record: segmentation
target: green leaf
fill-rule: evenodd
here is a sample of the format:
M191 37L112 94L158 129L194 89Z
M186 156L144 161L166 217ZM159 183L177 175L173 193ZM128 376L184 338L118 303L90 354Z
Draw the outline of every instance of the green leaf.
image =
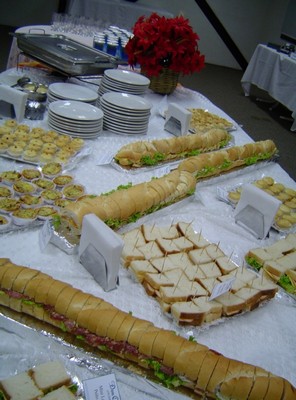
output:
M258 271L262 268L262 264L259 263L255 258L251 257L247 257L249 256L245 257L247 263L251 266L256 270Z
M296 294L296 288L293 284L288 275L285 274L281 276L278 282L279 285L283 288L289 293L294 294Z

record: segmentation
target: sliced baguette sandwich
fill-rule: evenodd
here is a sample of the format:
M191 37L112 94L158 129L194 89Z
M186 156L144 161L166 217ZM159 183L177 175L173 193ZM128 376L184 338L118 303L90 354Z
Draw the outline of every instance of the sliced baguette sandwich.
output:
M172 331L157 328L150 322L139 319L120 310L103 300L83 292L52 278L48 280L47 275L22 266L18 266L9 261L1 261L0 266L1 275L0 282L0 304L9 307L9 298L18 292L11 292L11 284L18 284L18 276L22 276L21 271L25 270L35 272L35 276L31 280L46 278L56 295L50 296L49 291L44 303L36 302L40 290L37 285L33 298L29 296L25 287L23 293L19 293L18 302L30 301L32 308L25 308L25 312L38 319L40 314L35 311L40 308L44 308L44 318L41 320L58 327L62 330L80 338L95 349L100 349L122 358L136 362L140 366L155 371L156 376L162 379L162 382L171 387L182 386L190 389L193 397L198 399L200 395L214 399L216 389L220 388L221 393L227 392L223 385L226 381L231 386L230 393L236 393L241 382L247 378L252 382L251 389L256 397L257 392L256 385L257 379L265 378L267 388L270 383L271 375L267 373L257 375L256 368L248 364L226 358L222 355L211 350L207 347L178 336ZM272 400L284 400L292 398L291 394L296 395L295 389L289 382L282 378L278 378L283 390L279 390L279 394L276 398L273 393L264 398ZM78 295L71 296L70 303L66 296L72 289L80 294L81 310L76 306L72 307L71 302L78 301ZM62 303L62 297L66 304L63 308L64 314L60 314L56 308L57 303ZM54 395L47 394L49 399L55 399ZM71 399L62 395L59 399ZM12 397L23 400L25 397ZM60 290L61 285L65 290ZM56 284L59 289L55 290Z
M170 161L183 158L200 153L209 151L216 150L227 145L231 138L228 132L224 129L212 129L203 134L194 134L177 137L147 141L143 141L133 142L123 146L119 150L114 157L114 159L118 164L132 168L155 165L165 161Z

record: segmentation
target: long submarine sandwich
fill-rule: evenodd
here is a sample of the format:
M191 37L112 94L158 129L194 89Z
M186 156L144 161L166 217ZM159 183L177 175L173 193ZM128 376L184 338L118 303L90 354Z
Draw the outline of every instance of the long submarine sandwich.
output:
M27 267L16 265L8 259L2 258L0 262L0 304L13 310L33 316L39 320L55 326L81 340L94 348L133 362L147 370L153 370L157 378L164 384L172 388L179 386L187 388L194 398L216 398L217 393L224 399L245 399L286 400L296 398L296 390L287 380L276 376L261 368L227 358L203 345L186 339L169 330L157 328L152 323L135 317L120 310L104 300L76 289L43 273ZM273 387L278 389L275 391L269 391Z

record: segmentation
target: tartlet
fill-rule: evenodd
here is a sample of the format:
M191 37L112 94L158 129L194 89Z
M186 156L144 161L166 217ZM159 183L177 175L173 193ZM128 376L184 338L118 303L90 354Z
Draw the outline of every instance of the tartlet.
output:
M34 127L33 129L32 127L30 134L32 138L39 138L44 134L46 133L45 129L38 127Z
M2 140L0 140L0 153L6 153L7 150L9 146L10 145L6 144L8 143Z
M53 163L48 163L42 166L42 172L44 175L45 176L50 176L52 177L58 175L62 170L62 166L61 164L56 162L51 162Z
M13 196L13 192L12 188L7 186L3 185L0 184L0 198L3 197L7 198Z
M64 208L71 203L72 203L72 201L68 199L62 198L55 200L53 204L55 204L53 205L60 208Z
M53 143L45 143L43 146L41 151L47 153L51 154L55 154L57 152L58 148L58 146Z
M53 181L49 179L43 178L37 178L39 179L35 179L32 181L39 189L43 190L48 189L54 189L55 187L55 185Z
M17 121L13 119L9 119L5 121L4 124L9 127L14 128L16 128L18 125Z
M19 194L31 194L35 192L37 188L36 187L33 183L25 181L19 180L21 181L16 182L13 186L14 191Z
M11 224L11 218L8 216L0 215L0 230L6 230Z
M53 182L58 186L63 187L61 186L65 186L69 184L73 181L73 176L69 175L59 175L54 178L53 177Z
M20 200L22 207L26 208L29 207L35 207L40 205L43 204L43 200L40 196L36 196L28 194L26 194L22 196L21 195Z
M0 178L2 178L2 181L9 184L13 184L21 179L21 174L20 172L9 170L11 171L5 171L1 173L0 174Z
M12 220L14 224L23 226L24 225L28 225L33 222L37 219L37 213L36 209L32 208L21 208L11 213Z
M1 198L0 201L0 210L5 213L9 213L14 211L20 208L21 204L20 200L12 198Z
M44 220L53 218L54 215L57 215L58 212L56 208L52 206L42 206L37 208L36 207L37 213L37 217L38 219L42 219Z
M46 152L41 152L39 155L39 161L42 163L48 163L52 161L53 161L54 157L53 154Z
M65 197L65 198L74 200L77 199L83 195L84 195L85 191L85 190L84 186L77 184L71 184L64 187L62 192Z
M21 173L23 178L30 181L34 179L41 178L42 176L41 171L35 168L26 168L21 171Z
M15 157L20 157L22 155L23 151L23 147L22 147L14 144L10 146L9 146L7 150L7 152L10 156Z
M22 156L23 159L25 160L34 162L38 160L38 151L37 151L33 149L27 148L29 149L24 150Z
M12 128L7 126L2 125L1 127L0 125L0 135L6 134L10 134L12 132Z
M30 126L29 126L25 124L19 124L18 126L17 124L17 129L18 131L22 131L28 133L30 132Z
M46 202L52 204L58 199L63 198L62 193L57 190L53 189L47 189L43 191L42 191L40 195L44 200Z

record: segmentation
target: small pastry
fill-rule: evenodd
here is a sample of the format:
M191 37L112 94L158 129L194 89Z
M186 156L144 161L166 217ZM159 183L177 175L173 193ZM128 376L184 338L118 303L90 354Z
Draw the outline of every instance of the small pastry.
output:
M46 132L43 128L37 127L33 128L32 128L30 132L30 136L33 138L37 138L36 139L41 137L42 135L46 133Z
M36 209L37 211L37 218L42 219L49 219L51 218L58 213L56 208L51 206L41 206Z
M6 120L4 124L9 127L14 128L16 128L18 125L17 121L13 119L9 119L7 120Z
M7 152L10 156L15 157L19 157L21 156L23 152L23 148L17 145L13 144L14 145L9 146L7 150Z
M7 142L0 140L0 153L5 153L9 146L7 143Z
M62 171L62 166L60 163L52 162L53 163L48 163L44 165L43 164L42 171L45 176L55 176L58 174Z
M0 135L8 134L12 133L12 128L11 128L7 126L2 125L1 127L0 125Z
M37 178L39 179L35 179L32 181L38 188L43 190L48 189L54 189L55 187L55 186L54 182L49 179L41 178Z
M31 161L33 162L38 160L38 151L37 151L33 149L29 148L25 150L24 149L22 157L24 160Z
M4 230L8 228L10 226L11 222L11 218L7 216L1 215L0 216L0 230Z
M70 145L70 147L77 151L81 149L84 145L84 140L80 138L73 138L69 145Z
M30 134L24 131L15 131L14 134L16 135L16 139L22 141L26 142L30 141L31 137Z
M63 195L68 199L77 199L82 196L85 192L85 190L83 186L81 185L75 184L72 184L65 186L63 190Z
M48 130L50 131L47 131L47 135L55 139L56 139L60 136L59 135L56 131L52 130Z
M13 190L9 187L4 185L0 185L0 199L1 197L5 197L7 198L12 196L13 194Z
M38 158L41 163L48 163L52 161L53 161L54 157L53 154L46 152L42 152L40 153Z
M62 197L62 193L57 190L53 189L47 189L41 192L41 197L43 198L45 202L53 204L55 200L63 198Z
M30 127L28 125L24 124L19 124L18 126L17 124L17 129L18 131L22 131L27 133L30 132Z
M51 136L46 133L42 136L42 139L45 144L46 143L52 143L54 142L56 138L55 138Z
M73 181L73 177L70 175L57 175L53 180L54 183L58 186L64 186L69 184Z
M26 142L21 140L18 140L13 143L15 144L13 145L18 146L24 149L27 145L27 144Z
M21 179L21 173L16 171L3 171L5 172L0 173L0 177L1 177L3 182L5 182L9 184L12 184Z
M26 194L20 197L20 201L22 205L22 207L31 207L40 205L43 203L43 199L41 197L28 194Z
M64 208L72 202L71 200L63 198L61 198L54 201L54 206L56 206L60 208Z
M20 208L21 204L20 200L13 198L0 198L0 209L2 212L6 212L8 213L16 210Z
M41 151L44 152L52 154L55 154L57 152L58 148L58 146L57 146L53 143L47 143L45 144L44 144Z
M31 181L31 180L39 178L42 176L41 171L36 168L26 168L21 171L21 173L24 179Z
M13 185L13 188L16 193L23 194L31 194L35 192L36 190L36 186L30 182L20 180Z
M27 225L31 223L36 220L37 216L37 212L36 209L32 208L21 208L17 210L16 210L11 214L12 218L12 221L17 225Z

